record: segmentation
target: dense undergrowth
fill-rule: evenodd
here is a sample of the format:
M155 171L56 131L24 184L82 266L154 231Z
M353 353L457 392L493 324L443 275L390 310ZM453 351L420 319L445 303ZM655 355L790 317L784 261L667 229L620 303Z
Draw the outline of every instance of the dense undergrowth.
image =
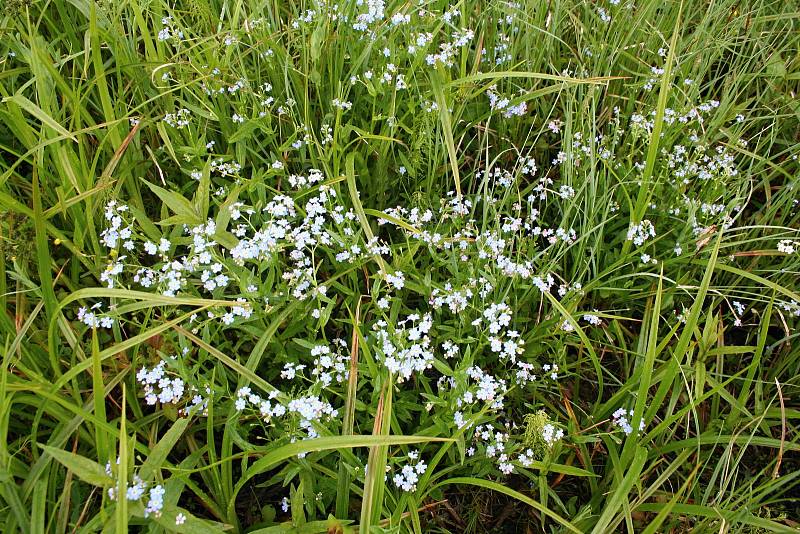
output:
M690 532L783 532L800 527L799 287L799 5L782 1L553 0L548 2L363 0L341 3L244 0L13 0L0 11L0 271L2 374L0 380L0 529L4 532Z

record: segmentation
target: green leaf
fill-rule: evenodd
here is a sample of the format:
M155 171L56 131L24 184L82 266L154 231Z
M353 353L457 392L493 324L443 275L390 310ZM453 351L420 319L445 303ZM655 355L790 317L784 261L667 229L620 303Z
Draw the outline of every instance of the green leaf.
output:
M229 137L228 142L233 143L244 140L246 140L251 137L258 131L264 132L267 135L271 135L273 132L267 125L261 124L256 120L248 120L239 126L239 128Z
M379 446L399 445L429 442L447 442L453 440L449 438L409 435L386 436L364 435L349 435L347 436L329 436L299 441L284 445L267 453L254 463L246 472L244 478L248 479L273 467L285 460L299 455L326 450L344 448Z
M152 518L156 523L170 532L190 534L222 534L226 532L230 532L230 526L221 523L199 518L182 508L174 507L165 507L160 516ZM176 525L176 518L178 514L183 514L185 521L180 525Z
M191 202L176 192L169 191L146 181L144 182L159 198L170 210L183 219L186 224L199 224L203 222L200 216Z
M434 95L439 108L439 117L441 122L442 130L445 140L445 144L448 154L457 196L461 197L461 191L458 158L456 152L453 134L452 122L449 107L445 96L443 90L442 84L439 79L440 71L433 71L431 78L431 82Z
M139 472L139 476L144 480L148 480L152 478L164 462L169 453L183 434L190 423L190 418L186 417L177 420L161 439L152 449L144 462L140 467Z
M530 506L550 518L554 520L572 532L579 533L583 532L568 521L540 503L529 497L523 494L494 481L469 477L455 477L443 481L437 484L433 488L454 484L463 484L481 487L502 493L518 500Z
M378 210L364 208L364 213L371 216L388 221L397 226L401 227L406 230L414 234L420 234L421 231L407 222L400 219L394 216L390 215Z
M105 389L103 381L102 362L98 342L97 331L93 327L92 332L91 350L92 358L92 390L95 415L104 425L107 421L105 406ZM109 437L104 429L99 425L95 425L95 436L98 459L111 458L111 443Z
M52 129L60 135L73 141L78 142L77 138L46 113L38 106L25 97L20 94L17 94L3 99L2 103L12 102L32 115L45 125Z
M233 500L228 504L228 513L233 515L234 511L235 496L247 482L255 476L271 469L287 459L311 452L335 449L362 447L383 446L432 442L448 442L453 440L449 438L422 436L400 436L347 435L349 436L329 436L299 441L281 446L270 451L266 451L262 457L251 465L239 480L234 490Z
M39 444L40 447L57 461L63 465L83 481L96 486L105 487L113 485L113 479L107 475L103 466L96 462L82 456L60 449L45 445Z
M632 462L625 475L610 497L606 502L601 515L592 532L597 534L609 532L607 528L627 498L630 491L633 486L638 480L647 457L647 451L644 447L636 446Z
M351 528L347 526L353 521L344 521L330 517L326 520L322 520L309 522L302 525L294 526L291 522L287 522L277 525L255 530L248 533L250 534L322 534L336 532L341 532L345 533L352 532Z

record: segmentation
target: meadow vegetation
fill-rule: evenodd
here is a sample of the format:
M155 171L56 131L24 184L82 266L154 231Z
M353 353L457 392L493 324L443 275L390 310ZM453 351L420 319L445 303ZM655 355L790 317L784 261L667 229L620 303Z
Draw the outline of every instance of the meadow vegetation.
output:
M0 532L366 533L371 532L796 532L800 524L800 290L797 283L800 266L800 4L784 0L457 0L297 0L10 0L0 8L0 365Z

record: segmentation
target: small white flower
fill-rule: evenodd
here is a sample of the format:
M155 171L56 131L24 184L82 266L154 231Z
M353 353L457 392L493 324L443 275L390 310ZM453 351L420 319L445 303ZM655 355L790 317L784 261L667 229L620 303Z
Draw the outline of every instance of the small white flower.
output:
M160 517L163 506L163 499L165 491L163 485L157 485L150 490L148 503L145 509L144 515L147 517L152 514L156 517Z
M798 248L797 243L791 240L781 240L777 246L777 250L786 254L793 254Z
M558 194L563 199L572 199L575 195L575 190L571 186L567 185L560 186Z
M402 272L397 271L393 274L386 274L386 281L394 288L398 290L403 289L405 282L405 278Z

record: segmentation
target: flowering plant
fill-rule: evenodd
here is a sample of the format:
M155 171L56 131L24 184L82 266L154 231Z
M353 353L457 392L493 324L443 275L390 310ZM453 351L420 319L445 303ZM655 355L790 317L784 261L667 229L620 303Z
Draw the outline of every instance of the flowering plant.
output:
M793 341L800 318L798 200L796 13L779 2L665 3L625 0L528 4L493 1L217 2L213 0L126 2L10 2L3 15L0 67L2 93L0 221L4 347L0 383L0 523L5 531L334 532L597 531L657 531L790 528L796 489L796 379L800 357Z

